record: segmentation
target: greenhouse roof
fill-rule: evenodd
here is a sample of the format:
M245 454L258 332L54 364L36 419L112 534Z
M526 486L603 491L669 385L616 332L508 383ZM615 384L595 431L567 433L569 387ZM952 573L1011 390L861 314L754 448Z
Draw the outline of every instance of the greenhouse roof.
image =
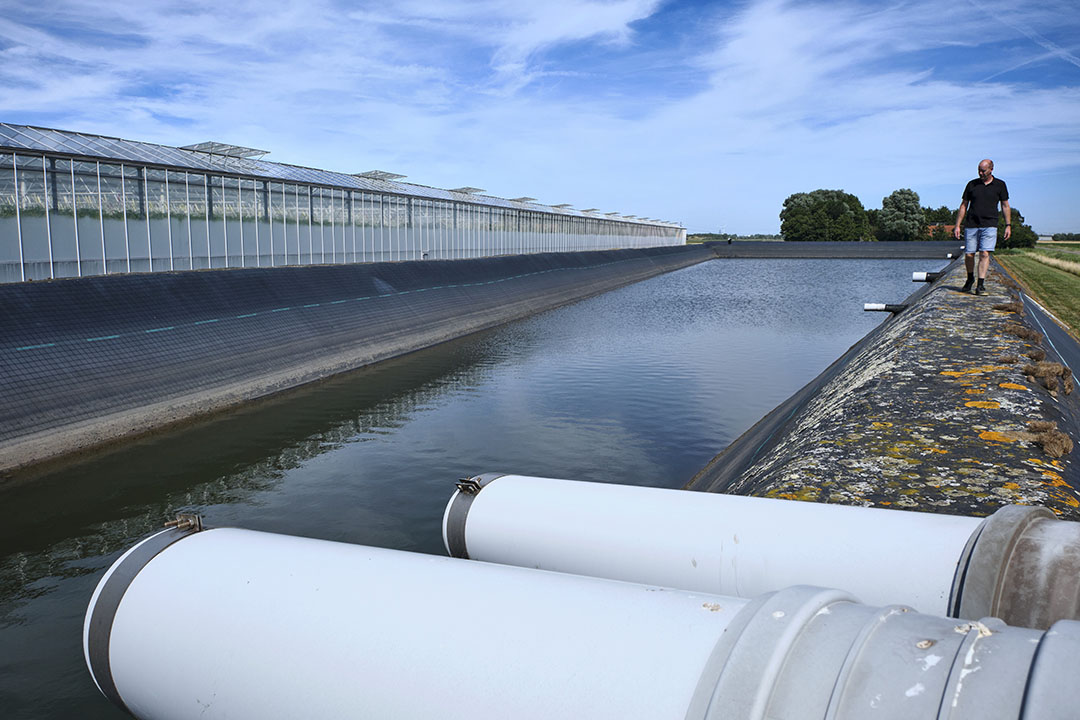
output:
M110 137L0 122L0 151L29 151L69 156L75 159L135 163L181 170L189 170L234 176L241 176L288 182L296 182L373 192L391 193L435 200L461 201L463 188L454 191L395 181L391 174L374 171L358 175L272 162L260 158L266 151L219 143L201 143L184 147L176 147ZM586 212L535 203L530 197L513 200L480 194L475 188L467 188L477 192L466 196L471 204L534 210L572 216L587 216ZM642 220L619 219L624 222L646 222ZM647 223L670 225L675 223Z

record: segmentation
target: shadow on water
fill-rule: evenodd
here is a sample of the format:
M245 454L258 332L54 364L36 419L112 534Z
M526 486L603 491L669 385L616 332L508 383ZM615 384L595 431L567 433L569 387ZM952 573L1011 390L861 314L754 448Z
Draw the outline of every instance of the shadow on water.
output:
M41 553L79 533L78 540L87 554L115 553L180 511L215 505L248 502L254 494L270 490L304 462L342 446L392 434L418 412L437 403L448 394L466 391L481 384L491 358L483 353L482 336L473 336L274 396L165 433L158 433L60 465L15 476L0 492L0 501L11 512L0 530L0 557ZM1 580L0 589L11 589Z

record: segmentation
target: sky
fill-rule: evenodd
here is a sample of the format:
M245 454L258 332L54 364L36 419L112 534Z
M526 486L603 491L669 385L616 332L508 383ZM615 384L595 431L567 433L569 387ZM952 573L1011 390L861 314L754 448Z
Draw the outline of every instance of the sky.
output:
M1015 206L1038 233L1080 232L1080 13L1077 0L1028 3L982 0L871 2L592 0L501 0L259 1L0 0L0 120L180 146L210 140L269 150L265 159L351 173L376 169L405 174L409 182L446 188L474 186L500 197L520 197L680 222L691 232L776 233L785 197L821 188L846 190L874 209L896 188L913 188L926 206L955 208L980 159L992 157Z

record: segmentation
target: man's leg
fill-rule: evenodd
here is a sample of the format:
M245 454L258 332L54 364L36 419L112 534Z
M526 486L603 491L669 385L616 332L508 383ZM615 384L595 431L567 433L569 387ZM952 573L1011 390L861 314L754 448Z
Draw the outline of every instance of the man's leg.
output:
M990 253L995 249L997 229L995 226L990 228L979 228L977 244L979 257L977 262L978 268L978 280L976 290L976 294L981 295L986 294L985 285L985 279L989 267Z
M962 289L962 292L970 292L975 281L975 255L978 244L977 228L965 228L965 265L967 272L967 279Z

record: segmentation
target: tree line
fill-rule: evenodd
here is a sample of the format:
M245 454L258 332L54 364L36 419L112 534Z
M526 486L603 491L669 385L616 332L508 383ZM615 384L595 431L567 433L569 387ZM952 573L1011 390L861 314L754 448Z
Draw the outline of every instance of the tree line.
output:
M922 207L918 193L904 187L883 198L881 209L866 210L857 197L841 190L822 189L790 195L785 201L780 215L782 235L785 241L899 241L946 240L954 238L951 228L955 221L955 211L945 206L938 208ZM1008 241L1004 240L1004 216L999 214L998 248L1033 247L1037 241L1037 235L1014 205L1011 209L1012 235Z

